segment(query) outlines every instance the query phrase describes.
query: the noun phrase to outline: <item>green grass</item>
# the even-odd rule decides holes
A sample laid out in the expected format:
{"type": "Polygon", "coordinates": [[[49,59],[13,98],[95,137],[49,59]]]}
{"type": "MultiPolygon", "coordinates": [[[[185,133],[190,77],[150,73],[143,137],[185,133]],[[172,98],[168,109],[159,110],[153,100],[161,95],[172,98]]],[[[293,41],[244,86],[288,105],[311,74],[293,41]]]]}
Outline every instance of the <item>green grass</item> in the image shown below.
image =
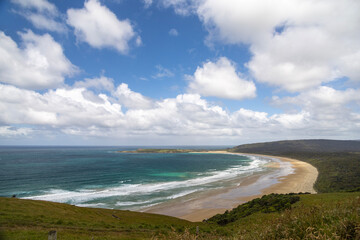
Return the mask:
{"type": "Polygon", "coordinates": [[[343,152],[339,153],[327,153],[305,152],[299,153],[292,153],[282,154],[282,156],[290,157],[296,159],[304,161],[309,163],[317,168],[319,173],[317,180],[314,186],[317,191],[322,193],[331,192],[348,191],[360,187],[360,154],[358,153],[343,152]]]}
{"type": "Polygon", "coordinates": [[[360,239],[360,193],[354,193],[350,194],[344,193],[332,193],[330,194],[302,195],[300,201],[293,205],[291,209],[278,213],[272,213],[265,216],[265,213],[259,213],[240,220],[233,224],[233,229],[238,229],[237,234],[242,239],[360,239]]]}
{"type": "Polygon", "coordinates": [[[120,153],[187,153],[197,151],[203,151],[205,150],[201,150],[183,149],[136,149],[138,150],[124,151],[117,151],[120,153]]]}
{"type": "Polygon", "coordinates": [[[42,201],[38,201],[9,198],[0,198],[0,226],[7,239],[46,239],[47,233],[51,230],[56,230],[61,239],[92,239],[89,237],[94,237],[94,239],[147,239],[168,234],[174,231],[182,231],[186,228],[195,232],[196,225],[187,221],[161,215],[106,209],[84,208],[64,204],[42,201]]]}
{"type": "Polygon", "coordinates": [[[318,178],[315,184],[314,188],[320,193],[347,191],[359,188],[360,186],[360,141],[347,141],[325,140],[297,140],[293,141],[285,141],[261,143],[241,145],[228,150],[234,152],[253,153],[289,157],[307,162],[316,167],[319,173],[318,178]]]}
{"type": "Polygon", "coordinates": [[[360,192],[351,193],[335,193],[308,195],[300,195],[300,200],[287,209],[273,212],[255,211],[250,215],[238,219],[224,226],[213,223],[193,223],[175,218],[159,215],[107,209],[82,208],[64,204],[41,201],[26,200],[11,198],[0,198],[0,230],[4,239],[30,239],[47,239],[47,235],[50,230],[57,230],[58,239],[170,239],[261,239],[360,239],[360,192]],[[196,226],[199,226],[199,235],[196,234],[196,226]]]}
{"type": "Polygon", "coordinates": [[[260,198],[254,199],[235,208],[222,214],[218,214],[208,219],[207,222],[214,223],[221,225],[225,225],[231,223],[255,213],[260,212],[265,213],[278,212],[282,211],[286,209],[291,209],[291,205],[295,203],[300,200],[299,196],[295,194],[268,194],[270,195],[265,195],[260,198]]]}

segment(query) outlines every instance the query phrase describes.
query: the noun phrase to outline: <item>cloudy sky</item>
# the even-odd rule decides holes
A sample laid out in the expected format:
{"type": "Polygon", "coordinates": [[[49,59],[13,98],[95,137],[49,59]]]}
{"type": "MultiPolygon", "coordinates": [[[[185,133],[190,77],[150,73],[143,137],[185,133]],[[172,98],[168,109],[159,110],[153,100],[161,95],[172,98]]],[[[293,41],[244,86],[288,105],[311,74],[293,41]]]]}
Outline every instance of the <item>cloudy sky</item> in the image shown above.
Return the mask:
{"type": "Polygon", "coordinates": [[[360,0],[128,0],[93,0],[59,1],[37,0],[0,1],[0,145],[7,145],[189,145],[229,145],[272,140],[318,138],[343,139],[360,139],[360,0]]]}

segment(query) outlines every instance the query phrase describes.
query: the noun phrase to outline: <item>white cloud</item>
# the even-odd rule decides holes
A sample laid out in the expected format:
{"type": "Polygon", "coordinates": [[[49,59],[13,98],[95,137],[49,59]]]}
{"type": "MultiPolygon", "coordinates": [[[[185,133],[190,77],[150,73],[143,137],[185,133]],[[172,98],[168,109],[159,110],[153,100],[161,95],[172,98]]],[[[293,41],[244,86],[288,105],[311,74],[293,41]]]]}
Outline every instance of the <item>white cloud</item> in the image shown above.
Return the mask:
{"type": "Polygon", "coordinates": [[[172,36],[178,36],[179,35],[178,31],[174,28],[173,28],[169,30],[169,35],[172,36]]]}
{"type": "Polygon", "coordinates": [[[337,90],[330,87],[322,86],[305,92],[304,92],[294,97],[287,97],[281,98],[277,97],[273,97],[273,103],[280,106],[284,104],[288,104],[297,105],[303,106],[305,109],[319,112],[323,111],[327,109],[335,109],[334,113],[342,108],[346,110],[346,104],[353,101],[357,102],[360,101],[360,90],[352,89],[351,88],[344,90],[337,90]]]}
{"type": "Polygon", "coordinates": [[[310,113],[303,111],[302,112],[294,114],[276,114],[271,117],[271,120],[276,120],[274,121],[279,123],[279,124],[282,128],[293,129],[304,129],[308,127],[309,125],[309,121],[310,113]]]}
{"type": "Polygon", "coordinates": [[[60,18],[60,14],[54,4],[50,3],[46,0],[12,0],[12,3],[17,4],[21,8],[18,13],[24,17],[33,24],[36,28],[41,29],[63,33],[67,32],[67,28],[60,18]]]}
{"type": "Polygon", "coordinates": [[[69,137],[73,136],[88,137],[94,136],[106,139],[123,139],[124,144],[129,139],[135,139],[142,140],[136,144],[143,144],[146,139],[151,139],[149,144],[154,143],[154,139],[163,139],[161,143],[178,142],[192,144],[206,141],[215,143],[224,142],[231,143],[276,139],[335,137],[354,137],[360,134],[359,114],[353,109],[360,105],[359,91],[350,89],[342,91],[338,91],[327,87],[301,94],[293,98],[273,98],[278,107],[284,104],[292,104],[303,108],[296,112],[287,112],[270,115],[265,112],[259,112],[242,108],[232,113],[225,110],[221,107],[210,103],[197,94],[182,94],[175,97],[158,100],[150,99],[130,89],[126,83],[117,86],[116,91],[108,95],[101,93],[96,93],[84,87],[62,88],[41,93],[0,84],[0,124],[7,127],[0,129],[3,135],[21,136],[8,131],[15,131],[22,132],[15,126],[19,124],[28,126],[26,132],[31,137],[31,129],[36,129],[36,136],[40,137],[43,130],[47,134],[51,132],[61,132],[69,137]]]}
{"type": "Polygon", "coordinates": [[[173,77],[174,75],[174,73],[170,70],[160,65],[156,65],[156,68],[158,72],[154,75],[151,77],[156,79],[156,78],[173,77]]]}
{"type": "Polygon", "coordinates": [[[234,125],[239,125],[243,127],[252,128],[257,128],[261,127],[265,125],[269,122],[268,114],[265,112],[259,112],[247,109],[242,108],[232,114],[232,120],[234,125]]]}
{"type": "MultiPolygon", "coordinates": [[[[342,49],[343,48],[340,42],[334,39],[321,29],[317,28],[291,28],[281,33],[276,35],[264,43],[251,47],[254,54],[253,59],[249,62],[248,66],[257,80],[263,82],[278,86],[284,89],[292,92],[305,90],[333,80],[337,78],[350,75],[345,73],[347,66],[344,61],[341,64],[341,58],[353,54],[350,50],[342,49]]],[[[349,68],[355,68],[350,66],[349,68]]]]}
{"type": "Polygon", "coordinates": [[[74,27],[76,36],[79,41],[86,42],[93,47],[98,48],[113,48],[125,55],[129,50],[129,42],[136,37],[135,42],[137,45],[141,45],[141,40],[134,31],[133,27],[128,19],[123,20],[119,20],[116,15],[105,6],[100,4],[97,0],[86,0],[83,9],[69,9],[67,12],[67,23],[74,27]]]}
{"type": "Polygon", "coordinates": [[[121,111],[121,106],[115,103],[110,103],[107,96],[103,94],[96,95],[103,101],[93,100],[87,98],[85,93],[87,92],[85,88],[63,89],[50,90],[43,94],[28,90],[20,89],[13,86],[4,85],[0,85],[0,111],[4,113],[0,117],[0,122],[10,124],[25,124],[42,125],[54,127],[82,127],[86,128],[94,126],[103,127],[107,128],[116,125],[123,115],[121,111]]]}
{"type": "Polygon", "coordinates": [[[55,5],[51,3],[50,3],[46,0],[10,0],[14,3],[19,5],[23,8],[28,9],[34,9],[38,11],[39,12],[44,12],[48,13],[52,15],[56,15],[57,13],[57,9],[55,5]]]}
{"type": "Polygon", "coordinates": [[[65,25],[64,24],[53,19],[41,14],[32,13],[26,14],[28,13],[24,13],[23,16],[29,20],[36,28],[41,29],[63,33],[67,31],[67,29],[65,25]]]}
{"type": "Polygon", "coordinates": [[[129,88],[127,84],[123,83],[118,86],[116,90],[113,94],[118,100],[120,104],[128,108],[134,109],[146,109],[151,108],[153,104],[151,100],[145,97],[139,93],[135,92],[130,89],[129,88]]]}
{"type": "Polygon", "coordinates": [[[234,99],[238,99],[251,98],[256,96],[256,88],[254,83],[250,81],[243,79],[239,73],[237,73],[234,65],[231,61],[224,57],[220,57],[215,63],[209,61],[204,63],[202,67],[198,67],[195,72],[194,75],[189,77],[190,80],[189,87],[190,92],[195,92],[200,94],[204,96],[213,96],[223,98],[234,99]]]}
{"type": "Polygon", "coordinates": [[[144,7],[147,8],[148,8],[152,5],[153,1],[154,0],[143,0],[144,4],[144,7]]]}
{"type": "Polygon", "coordinates": [[[38,89],[53,88],[63,84],[64,80],[64,77],[70,75],[76,71],[76,67],[67,59],[63,52],[61,45],[56,42],[49,34],[41,35],[36,35],[30,30],[24,33],[19,33],[23,42],[23,48],[19,48],[13,40],[0,31],[0,55],[2,56],[0,59],[0,81],[6,83],[25,88],[32,89],[38,89]]]}
{"type": "Polygon", "coordinates": [[[229,118],[226,112],[217,106],[211,106],[198,95],[184,94],[176,97],[157,101],[151,100],[129,89],[126,84],[121,84],[113,94],[115,98],[102,94],[95,94],[90,91],[96,99],[87,97],[89,90],[83,88],[63,89],[51,90],[42,94],[33,91],[21,89],[6,85],[0,85],[0,111],[4,113],[0,115],[0,123],[5,125],[14,124],[25,124],[46,127],[52,129],[58,129],[67,134],[90,136],[96,135],[109,137],[119,135],[119,137],[129,136],[182,135],[215,135],[219,134],[236,135],[240,130],[228,126],[229,118]],[[129,108],[124,114],[119,103],[129,108]]]}
{"type": "Polygon", "coordinates": [[[0,126],[0,136],[5,137],[13,137],[22,136],[26,136],[32,133],[34,131],[30,128],[17,128],[9,126],[0,126]]]}
{"type": "Polygon", "coordinates": [[[135,45],[137,46],[141,46],[142,44],[142,40],[140,36],[137,36],[136,40],[135,41],[135,45]]]}
{"type": "Polygon", "coordinates": [[[74,83],[74,87],[77,88],[92,88],[100,90],[107,90],[108,92],[112,92],[114,89],[114,80],[110,78],[104,77],[106,76],[102,76],[98,78],[89,79],[87,78],[83,81],[78,81],[74,83]]]}
{"type": "Polygon", "coordinates": [[[359,131],[358,124],[359,110],[356,106],[360,106],[360,90],[356,89],[336,90],[329,87],[322,86],[302,93],[294,97],[287,97],[281,98],[274,96],[272,102],[275,106],[282,107],[288,111],[292,111],[297,108],[301,110],[302,113],[307,113],[307,118],[309,122],[309,127],[315,132],[323,130],[338,134],[344,134],[341,132],[347,132],[352,131],[355,133],[359,131]]]}
{"type": "Polygon", "coordinates": [[[206,0],[202,1],[195,1],[198,16],[205,26],[209,33],[208,42],[218,41],[229,44],[249,44],[253,56],[247,66],[257,81],[273,85],[292,92],[300,91],[315,87],[327,82],[332,81],[340,77],[348,77],[355,82],[360,80],[359,70],[360,66],[360,18],[359,12],[360,2],[356,0],[346,0],[342,1],[332,0],[323,1],[307,0],[275,0],[270,2],[266,0],[245,1],[229,0],[220,1],[214,0],[206,0]]]}
{"type": "Polygon", "coordinates": [[[185,16],[191,14],[194,10],[194,4],[193,6],[194,1],[192,0],[159,0],[160,7],[161,6],[162,6],[166,8],[170,7],[174,8],[175,13],[181,15],[185,16]]]}

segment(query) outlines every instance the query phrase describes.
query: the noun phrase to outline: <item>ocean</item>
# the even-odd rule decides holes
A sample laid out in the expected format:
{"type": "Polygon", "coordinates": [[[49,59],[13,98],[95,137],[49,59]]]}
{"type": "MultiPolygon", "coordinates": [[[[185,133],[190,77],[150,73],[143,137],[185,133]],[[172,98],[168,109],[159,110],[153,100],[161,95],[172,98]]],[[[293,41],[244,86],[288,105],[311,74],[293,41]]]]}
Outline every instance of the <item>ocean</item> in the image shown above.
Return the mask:
{"type": "MultiPolygon", "coordinates": [[[[7,197],[14,195],[19,198],[42,200],[66,203],[79,206],[134,210],[138,211],[171,200],[195,195],[201,192],[225,187],[230,187],[239,183],[233,180],[256,173],[268,171],[265,166],[270,160],[265,158],[225,154],[193,153],[120,153],[116,151],[133,150],[142,147],[138,147],[0,147],[0,196],[7,197]]],[[[181,148],[206,149],[221,149],[225,146],[194,147],[184,146],[181,148]]],[[[170,147],[165,148],[180,148],[178,147],[170,147]]]]}

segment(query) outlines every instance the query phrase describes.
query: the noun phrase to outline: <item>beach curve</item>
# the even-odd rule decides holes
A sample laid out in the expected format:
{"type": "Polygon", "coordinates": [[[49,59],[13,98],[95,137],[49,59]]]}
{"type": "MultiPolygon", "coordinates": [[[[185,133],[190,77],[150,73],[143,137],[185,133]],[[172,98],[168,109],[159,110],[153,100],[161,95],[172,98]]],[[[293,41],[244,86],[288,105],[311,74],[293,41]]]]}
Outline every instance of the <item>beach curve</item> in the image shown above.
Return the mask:
{"type": "Polygon", "coordinates": [[[243,180],[237,187],[229,188],[202,194],[193,199],[184,201],[173,201],[161,204],[145,210],[147,212],[172,216],[195,222],[208,218],[214,215],[231,209],[243,203],[270,193],[278,193],[305,192],[316,193],[314,187],[318,174],[317,169],[312,165],[302,161],[290,158],[258,154],[238,153],[233,153],[225,151],[209,151],[205,153],[228,154],[236,154],[250,156],[258,156],[273,159],[277,159],[281,163],[274,162],[268,167],[275,168],[281,168],[280,163],[291,164],[293,172],[285,176],[276,176],[276,183],[267,185],[272,176],[268,175],[261,175],[255,174],[243,180]]]}

